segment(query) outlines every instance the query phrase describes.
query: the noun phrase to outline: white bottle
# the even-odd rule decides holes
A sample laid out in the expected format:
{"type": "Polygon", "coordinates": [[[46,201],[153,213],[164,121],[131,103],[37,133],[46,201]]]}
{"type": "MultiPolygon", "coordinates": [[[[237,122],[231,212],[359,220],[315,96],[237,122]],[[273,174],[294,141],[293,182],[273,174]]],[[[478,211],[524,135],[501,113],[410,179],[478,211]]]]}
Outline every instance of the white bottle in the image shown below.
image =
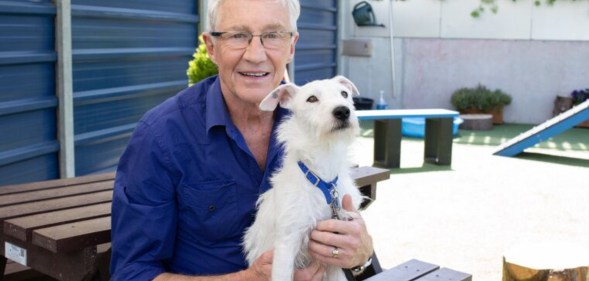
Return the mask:
{"type": "Polygon", "coordinates": [[[376,109],[379,110],[383,110],[388,108],[388,106],[385,99],[384,98],[384,92],[382,89],[380,92],[380,97],[378,103],[377,102],[376,109]]]}

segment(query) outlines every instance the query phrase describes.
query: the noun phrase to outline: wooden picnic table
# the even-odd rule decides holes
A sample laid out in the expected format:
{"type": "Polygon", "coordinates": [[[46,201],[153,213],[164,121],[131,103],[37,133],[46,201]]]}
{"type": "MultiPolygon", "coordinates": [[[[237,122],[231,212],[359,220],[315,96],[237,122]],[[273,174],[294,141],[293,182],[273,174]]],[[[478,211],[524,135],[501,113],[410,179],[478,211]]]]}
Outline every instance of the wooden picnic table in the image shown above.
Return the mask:
{"type": "MultiPolygon", "coordinates": [[[[98,273],[102,280],[109,279],[108,266],[110,259],[111,225],[111,204],[114,180],[114,173],[102,174],[0,187],[0,272],[4,272],[6,266],[7,258],[59,280],[69,281],[90,280],[98,273]]],[[[363,194],[370,199],[361,204],[363,209],[376,199],[376,183],[390,178],[390,170],[371,167],[357,167],[352,170],[352,175],[363,194]]]]}
{"type": "Polygon", "coordinates": [[[424,154],[424,162],[433,163],[439,165],[451,165],[452,148],[453,138],[453,124],[454,118],[459,116],[458,112],[445,109],[392,109],[388,110],[357,110],[356,113],[359,120],[374,120],[374,165],[379,167],[390,168],[400,168],[402,129],[402,118],[425,118],[425,130],[424,141],[425,145],[424,154]]]}

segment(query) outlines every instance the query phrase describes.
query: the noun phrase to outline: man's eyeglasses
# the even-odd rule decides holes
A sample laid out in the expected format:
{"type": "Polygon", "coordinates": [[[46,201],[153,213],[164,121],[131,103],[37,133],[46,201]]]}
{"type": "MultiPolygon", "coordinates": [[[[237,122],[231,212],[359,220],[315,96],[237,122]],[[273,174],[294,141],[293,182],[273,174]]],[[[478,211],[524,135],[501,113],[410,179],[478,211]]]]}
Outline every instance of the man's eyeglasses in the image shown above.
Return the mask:
{"type": "Polygon", "coordinates": [[[211,36],[220,38],[225,43],[227,47],[234,49],[246,49],[249,45],[254,37],[259,37],[262,45],[267,49],[279,49],[285,47],[290,40],[294,34],[293,32],[267,32],[257,35],[247,32],[210,32],[211,36]]]}

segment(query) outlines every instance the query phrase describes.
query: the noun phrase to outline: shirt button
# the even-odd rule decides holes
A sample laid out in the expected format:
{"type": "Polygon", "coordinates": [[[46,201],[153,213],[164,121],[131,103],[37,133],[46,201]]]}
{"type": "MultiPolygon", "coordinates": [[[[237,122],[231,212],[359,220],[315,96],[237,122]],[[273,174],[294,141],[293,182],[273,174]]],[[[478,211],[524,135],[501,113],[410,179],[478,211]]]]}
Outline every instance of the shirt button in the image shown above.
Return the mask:
{"type": "Polygon", "coordinates": [[[215,211],[216,209],[217,208],[213,205],[209,205],[208,208],[209,212],[215,211]]]}

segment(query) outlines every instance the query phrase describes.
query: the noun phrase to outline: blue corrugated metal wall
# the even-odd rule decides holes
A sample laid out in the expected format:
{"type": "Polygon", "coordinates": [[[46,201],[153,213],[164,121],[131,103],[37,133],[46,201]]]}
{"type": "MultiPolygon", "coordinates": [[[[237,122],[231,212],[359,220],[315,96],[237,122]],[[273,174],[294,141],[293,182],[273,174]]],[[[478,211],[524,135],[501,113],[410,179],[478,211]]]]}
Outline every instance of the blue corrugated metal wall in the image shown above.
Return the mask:
{"type": "Polygon", "coordinates": [[[197,1],[189,0],[173,1],[147,0],[118,1],[72,0],[72,31],[75,151],[76,175],[81,175],[114,169],[120,156],[137,121],[146,111],[187,86],[186,69],[197,44],[198,28],[197,1]]]}
{"type": "Polygon", "coordinates": [[[56,10],[50,0],[32,2],[14,1],[0,1],[0,184],[5,184],[54,178],[58,177],[58,154],[59,146],[57,141],[56,116],[57,99],[55,93],[55,67],[57,58],[54,47],[54,22],[56,10]]]}
{"type": "Polygon", "coordinates": [[[297,46],[294,64],[295,70],[294,80],[296,84],[304,84],[312,80],[330,78],[337,74],[337,50],[338,30],[338,0],[301,0],[301,15],[298,24],[300,36],[297,46]]]}
{"type": "MultiPolygon", "coordinates": [[[[188,0],[165,1],[153,0],[142,0],[120,1],[72,0],[72,40],[75,153],[76,176],[115,169],[118,160],[138,119],[148,110],[187,86],[186,69],[197,44],[198,28],[198,1],[188,0]]],[[[58,178],[59,174],[57,127],[56,66],[55,33],[56,8],[51,0],[17,1],[0,1],[0,185],[58,178]]]]}

